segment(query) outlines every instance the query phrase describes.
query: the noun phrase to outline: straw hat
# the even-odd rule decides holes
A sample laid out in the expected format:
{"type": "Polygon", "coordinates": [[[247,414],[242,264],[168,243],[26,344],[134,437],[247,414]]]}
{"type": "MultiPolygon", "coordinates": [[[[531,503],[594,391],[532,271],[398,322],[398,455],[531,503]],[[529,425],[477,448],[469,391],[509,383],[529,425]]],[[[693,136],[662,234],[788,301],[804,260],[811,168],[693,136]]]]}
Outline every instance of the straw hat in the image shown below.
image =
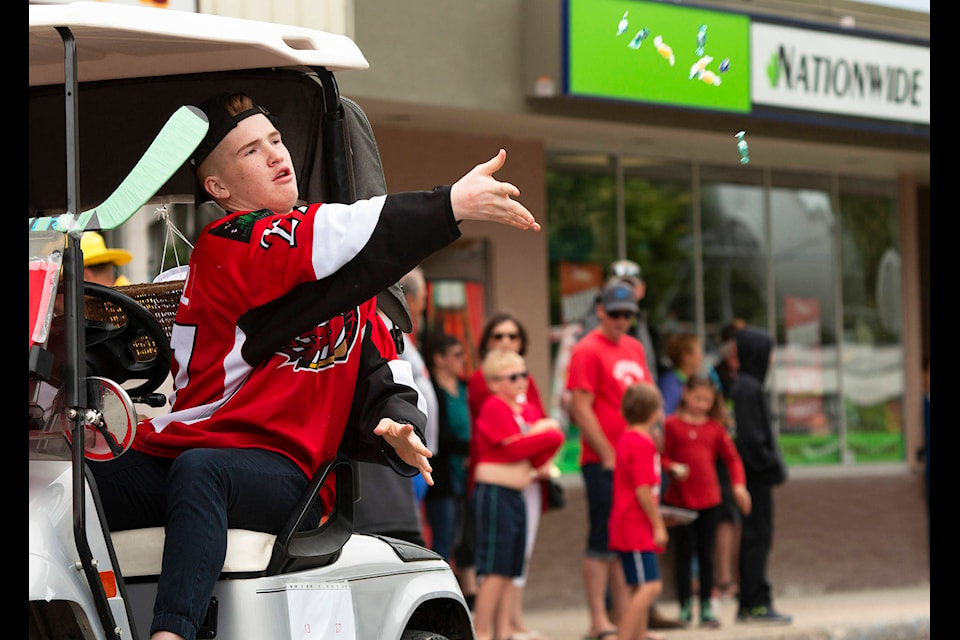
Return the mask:
{"type": "Polygon", "coordinates": [[[83,253],[85,267],[102,264],[111,263],[119,266],[129,263],[132,259],[132,254],[125,250],[114,248],[107,248],[103,236],[96,232],[84,232],[81,238],[81,249],[83,253]]]}

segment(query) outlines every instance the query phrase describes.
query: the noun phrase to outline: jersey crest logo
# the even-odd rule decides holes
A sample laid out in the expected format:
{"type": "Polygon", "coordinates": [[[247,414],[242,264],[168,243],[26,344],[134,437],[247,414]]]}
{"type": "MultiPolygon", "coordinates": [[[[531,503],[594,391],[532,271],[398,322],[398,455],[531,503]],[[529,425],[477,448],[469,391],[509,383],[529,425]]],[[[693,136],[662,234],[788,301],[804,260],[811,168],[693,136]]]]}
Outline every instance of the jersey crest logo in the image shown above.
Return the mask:
{"type": "Polygon", "coordinates": [[[229,217],[220,224],[211,228],[210,234],[216,236],[248,243],[252,236],[252,231],[255,224],[261,219],[274,215],[271,211],[265,209],[258,211],[245,213],[235,217],[229,217]]]}
{"type": "Polygon", "coordinates": [[[347,360],[351,351],[357,343],[360,334],[359,319],[359,309],[354,309],[321,324],[290,341],[278,352],[286,357],[287,361],[283,366],[292,366],[295,371],[321,372],[347,360]]]}
{"type": "Polygon", "coordinates": [[[284,218],[272,219],[270,227],[264,230],[260,239],[260,247],[264,249],[269,249],[273,241],[271,238],[275,236],[280,238],[280,242],[285,242],[292,248],[296,248],[296,231],[299,225],[300,220],[296,218],[284,218]]]}

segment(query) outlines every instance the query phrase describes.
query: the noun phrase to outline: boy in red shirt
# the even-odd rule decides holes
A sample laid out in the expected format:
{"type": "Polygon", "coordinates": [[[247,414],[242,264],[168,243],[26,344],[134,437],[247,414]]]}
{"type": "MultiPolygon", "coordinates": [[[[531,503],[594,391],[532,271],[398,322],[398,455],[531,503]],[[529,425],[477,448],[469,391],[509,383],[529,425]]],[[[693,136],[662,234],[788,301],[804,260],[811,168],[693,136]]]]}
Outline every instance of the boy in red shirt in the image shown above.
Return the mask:
{"type": "Polygon", "coordinates": [[[659,498],[661,482],[659,453],[653,437],[654,426],[663,418],[662,397],[656,386],[648,383],[636,383],[627,388],[622,399],[621,410],[628,426],[616,443],[616,464],[613,475],[613,499],[609,523],[609,547],[618,553],[631,594],[628,605],[620,622],[617,635],[619,640],[635,640],[646,637],[650,607],[662,590],[657,554],[662,553],[667,543],[668,535],[659,507],[659,498]]]}
{"type": "Polygon", "coordinates": [[[483,375],[492,394],[484,401],[474,426],[471,456],[477,461],[473,467],[475,520],[476,568],[479,585],[474,607],[474,621],[477,640],[509,639],[514,593],[513,579],[522,574],[525,558],[527,518],[523,491],[535,480],[547,477],[552,459],[563,443],[564,436],[559,422],[551,418],[540,419],[532,424],[526,423],[524,408],[529,376],[524,358],[511,349],[496,349],[485,356],[482,366],[483,375]]]}

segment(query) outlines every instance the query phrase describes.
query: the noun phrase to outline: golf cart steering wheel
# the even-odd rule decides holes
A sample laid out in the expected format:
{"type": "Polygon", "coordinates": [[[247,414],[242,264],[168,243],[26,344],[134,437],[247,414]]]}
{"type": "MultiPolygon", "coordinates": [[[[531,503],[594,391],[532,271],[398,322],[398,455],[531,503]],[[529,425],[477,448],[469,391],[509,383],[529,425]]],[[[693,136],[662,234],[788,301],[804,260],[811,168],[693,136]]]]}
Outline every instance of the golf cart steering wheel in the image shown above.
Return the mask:
{"type": "Polygon", "coordinates": [[[133,379],[146,381],[138,386],[126,389],[132,399],[152,392],[160,386],[170,372],[172,355],[167,335],[153,314],[132,298],[111,288],[90,282],[84,282],[84,295],[115,305],[123,314],[127,322],[119,326],[112,322],[87,318],[85,331],[87,374],[101,376],[120,383],[133,379]],[[138,350],[134,343],[150,340],[156,348],[154,357],[144,360],[142,355],[138,357],[138,350]]]}

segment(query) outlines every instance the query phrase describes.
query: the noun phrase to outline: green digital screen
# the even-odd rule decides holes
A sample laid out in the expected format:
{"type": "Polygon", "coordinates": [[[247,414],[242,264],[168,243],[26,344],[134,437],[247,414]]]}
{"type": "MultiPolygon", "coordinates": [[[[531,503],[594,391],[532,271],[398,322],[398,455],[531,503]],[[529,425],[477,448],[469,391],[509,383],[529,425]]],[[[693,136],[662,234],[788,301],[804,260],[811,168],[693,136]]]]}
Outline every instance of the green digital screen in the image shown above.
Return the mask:
{"type": "Polygon", "coordinates": [[[566,60],[565,92],[569,95],[653,103],[741,113],[750,113],[749,18],[744,15],[635,0],[566,0],[565,12],[566,60]]]}

